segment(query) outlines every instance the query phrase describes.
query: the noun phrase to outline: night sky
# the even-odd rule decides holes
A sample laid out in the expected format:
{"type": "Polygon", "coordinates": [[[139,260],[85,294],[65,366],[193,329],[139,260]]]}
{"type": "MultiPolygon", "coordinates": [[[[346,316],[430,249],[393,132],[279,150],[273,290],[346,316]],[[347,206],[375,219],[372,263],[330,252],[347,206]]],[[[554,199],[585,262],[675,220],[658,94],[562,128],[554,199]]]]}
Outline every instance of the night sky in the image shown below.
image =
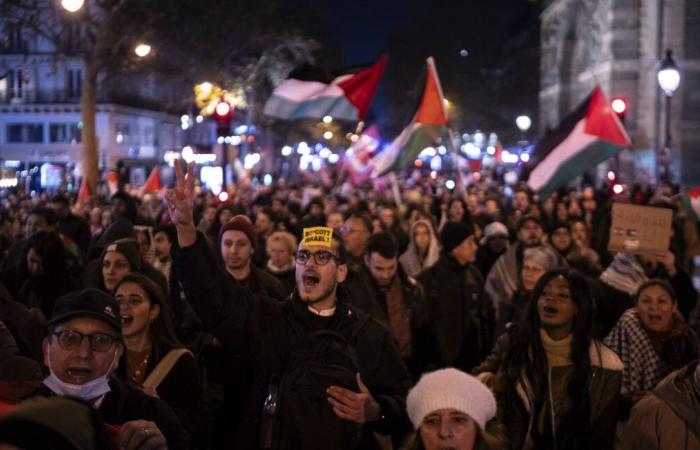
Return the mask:
{"type": "Polygon", "coordinates": [[[375,120],[386,135],[398,132],[410,118],[420,93],[425,57],[434,56],[445,95],[457,107],[452,111],[453,127],[458,131],[497,131],[506,139],[517,138],[514,120],[517,115],[527,113],[536,121],[539,74],[539,4],[526,0],[474,0],[452,1],[386,0],[380,1],[316,1],[302,2],[303,7],[312,8],[320,21],[321,36],[317,37],[323,46],[323,56],[318,60],[319,65],[336,64],[347,66],[371,62],[383,52],[389,52],[389,63],[373,105],[370,120],[375,120]],[[461,49],[467,50],[468,56],[460,56],[461,49]]]}

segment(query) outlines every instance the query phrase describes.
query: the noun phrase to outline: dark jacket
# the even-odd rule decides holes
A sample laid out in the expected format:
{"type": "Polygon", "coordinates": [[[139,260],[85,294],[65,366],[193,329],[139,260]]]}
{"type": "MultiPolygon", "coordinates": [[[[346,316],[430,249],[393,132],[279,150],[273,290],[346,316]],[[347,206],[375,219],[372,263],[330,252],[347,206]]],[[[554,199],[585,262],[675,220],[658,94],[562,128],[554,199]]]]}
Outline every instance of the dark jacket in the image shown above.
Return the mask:
{"type": "Polygon", "coordinates": [[[362,320],[363,314],[339,298],[334,316],[322,317],[312,314],[296,295],[288,302],[255,301],[254,296],[221,273],[213,270],[215,259],[200,232],[195,245],[182,249],[175,245],[172,250],[174,262],[186,293],[202,320],[232,356],[245,357],[255,361],[255,383],[249,394],[245,416],[239,430],[235,448],[252,449],[257,447],[259,416],[271,378],[282,375],[287,359],[311,332],[321,329],[332,330],[350,338],[354,335],[358,365],[364,382],[381,408],[382,420],[363,426],[363,448],[371,448],[372,432],[389,433],[402,423],[405,397],[411,381],[388,330],[373,320],[362,320]]]}
{"type": "Polygon", "coordinates": [[[361,258],[353,258],[349,257],[347,263],[348,269],[348,273],[344,282],[340,284],[339,290],[351,305],[370,315],[381,322],[386,322],[386,316],[379,303],[372,285],[372,277],[361,258]]]}
{"type": "MultiPolygon", "coordinates": [[[[154,422],[158,427],[165,437],[170,450],[189,449],[190,437],[186,430],[182,427],[172,409],[163,401],[149,396],[136,388],[130,386],[115,377],[111,377],[109,383],[111,390],[105,396],[98,410],[102,420],[108,424],[119,425],[136,420],[146,420],[154,422]]],[[[34,392],[33,396],[51,396],[56,395],[47,387],[43,385],[34,392]]]]}
{"type": "Polygon", "coordinates": [[[295,270],[294,266],[290,269],[279,272],[274,272],[268,268],[265,269],[266,272],[276,278],[283,286],[286,294],[284,298],[286,298],[293,293],[296,286],[295,270]]]}
{"type": "Polygon", "coordinates": [[[491,348],[491,339],[494,320],[492,303],[484,291],[484,279],[473,264],[461,265],[453,258],[443,252],[436,264],[419,275],[418,280],[423,287],[427,301],[426,311],[428,324],[436,344],[438,353],[434,359],[438,367],[455,367],[468,372],[486,356],[491,348]]]}
{"type": "Polygon", "coordinates": [[[87,221],[73,214],[68,214],[67,216],[59,221],[59,229],[60,233],[68,237],[79,247],[83,261],[87,254],[88,248],[91,238],[90,229],[87,221]]]}
{"type": "MultiPolygon", "coordinates": [[[[411,355],[403,359],[416,383],[422,373],[429,369],[431,362],[431,355],[435,355],[436,347],[428,326],[426,307],[427,307],[425,295],[422,285],[413,278],[408,276],[399,264],[397,268],[397,275],[400,281],[403,306],[410,318],[411,336],[411,355]]],[[[374,292],[382,311],[383,316],[382,321],[389,329],[389,313],[387,307],[387,292],[379,287],[372,277],[372,285],[374,292]]]]}
{"type": "MultiPolygon", "coordinates": [[[[201,448],[204,441],[203,426],[204,398],[197,360],[190,352],[181,356],[156,389],[158,398],[167,403],[176,415],[181,425],[183,425],[192,438],[193,448],[201,448]]],[[[172,348],[157,349],[153,345],[146,371],[146,378],[154,370],[172,348]]],[[[126,357],[122,356],[119,367],[115,372],[116,376],[121,380],[128,383],[126,368],[126,357]]]]}
{"type": "Polygon", "coordinates": [[[288,294],[282,282],[273,275],[269,273],[265,270],[251,264],[251,273],[247,281],[247,286],[254,294],[270,298],[275,300],[282,301],[288,297],[288,294]]]}
{"type": "Polygon", "coordinates": [[[13,337],[7,329],[4,330],[0,329],[0,381],[9,381],[38,380],[43,379],[43,375],[41,367],[38,362],[21,355],[13,337]]]}

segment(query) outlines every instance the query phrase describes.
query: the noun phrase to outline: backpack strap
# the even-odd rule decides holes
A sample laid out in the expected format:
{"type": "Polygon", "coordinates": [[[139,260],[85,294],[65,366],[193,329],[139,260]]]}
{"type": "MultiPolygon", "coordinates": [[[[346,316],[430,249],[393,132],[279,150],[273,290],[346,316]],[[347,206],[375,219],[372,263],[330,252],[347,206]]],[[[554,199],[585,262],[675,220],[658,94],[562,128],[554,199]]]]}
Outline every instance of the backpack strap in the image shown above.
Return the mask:
{"type": "Polygon", "coordinates": [[[177,348],[169,351],[166,355],[149,375],[143,383],[143,387],[148,387],[156,389],[172,369],[181,356],[188,354],[192,355],[192,352],[185,348],[177,348]]]}

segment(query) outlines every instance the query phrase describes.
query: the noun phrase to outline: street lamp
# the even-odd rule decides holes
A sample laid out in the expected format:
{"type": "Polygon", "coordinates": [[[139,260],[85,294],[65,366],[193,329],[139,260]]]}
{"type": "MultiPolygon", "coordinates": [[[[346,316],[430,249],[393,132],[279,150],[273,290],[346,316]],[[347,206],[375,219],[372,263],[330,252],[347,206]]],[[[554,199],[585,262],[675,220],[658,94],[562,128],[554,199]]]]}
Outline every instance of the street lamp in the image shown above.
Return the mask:
{"type": "Polygon", "coordinates": [[[679,86],[680,82],[680,71],[673,58],[671,49],[667,49],[665,58],[661,63],[658,70],[657,75],[658,82],[660,87],[664,92],[666,100],[665,125],[665,136],[663,153],[662,157],[663,175],[668,178],[669,176],[669,169],[671,141],[671,98],[679,86]]]}
{"type": "Polygon", "coordinates": [[[532,123],[530,117],[526,115],[521,115],[516,118],[516,125],[518,128],[523,134],[527,132],[530,128],[532,123]]]}
{"type": "Polygon", "coordinates": [[[72,13],[76,12],[81,9],[84,4],[84,0],[61,0],[61,6],[67,11],[72,13]]]}
{"type": "Polygon", "coordinates": [[[137,56],[141,58],[146,57],[151,51],[151,46],[147,44],[143,43],[141,43],[135,47],[134,51],[137,56]]]}

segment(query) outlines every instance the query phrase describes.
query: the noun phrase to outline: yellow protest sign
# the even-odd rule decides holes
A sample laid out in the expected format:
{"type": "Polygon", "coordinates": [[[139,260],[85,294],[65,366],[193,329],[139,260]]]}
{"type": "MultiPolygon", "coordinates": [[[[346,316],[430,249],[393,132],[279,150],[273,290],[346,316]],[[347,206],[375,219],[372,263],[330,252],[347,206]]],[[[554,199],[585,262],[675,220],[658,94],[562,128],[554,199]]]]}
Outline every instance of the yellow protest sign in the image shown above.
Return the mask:
{"type": "Polygon", "coordinates": [[[305,228],[303,231],[303,236],[302,245],[313,246],[321,246],[329,248],[333,247],[332,246],[332,240],[333,232],[332,228],[326,227],[313,227],[309,228],[305,228]]]}

